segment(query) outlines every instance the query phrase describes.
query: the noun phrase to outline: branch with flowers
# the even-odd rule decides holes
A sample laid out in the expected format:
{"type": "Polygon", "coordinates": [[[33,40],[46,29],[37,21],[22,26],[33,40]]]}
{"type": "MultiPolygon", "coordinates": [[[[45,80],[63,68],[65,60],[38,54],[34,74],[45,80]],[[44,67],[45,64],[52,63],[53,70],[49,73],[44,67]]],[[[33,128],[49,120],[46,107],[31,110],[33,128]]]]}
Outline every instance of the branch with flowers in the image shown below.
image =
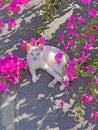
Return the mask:
{"type": "MultiPolygon", "coordinates": [[[[58,11],[62,3],[66,1],[64,0],[45,0],[44,3],[45,1],[44,7],[40,10],[39,14],[41,17],[41,21],[39,25],[31,27],[30,30],[31,30],[35,31],[37,39],[41,34],[41,33],[45,33],[43,32],[45,31],[47,22],[52,21],[52,20],[58,11]]],[[[11,29],[12,27],[16,27],[17,23],[16,22],[16,18],[14,17],[14,13],[16,13],[21,14],[23,10],[24,6],[26,8],[30,2],[32,0],[9,0],[11,1],[5,0],[0,0],[0,10],[7,10],[8,12],[12,12],[12,17],[10,18],[8,18],[8,29],[11,29]]],[[[2,32],[3,28],[5,25],[5,21],[4,19],[0,19],[0,33],[2,32]]]]}
{"type": "MultiPolygon", "coordinates": [[[[16,13],[21,14],[23,10],[23,7],[27,8],[25,7],[27,7],[29,2],[31,1],[29,0],[9,0],[11,1],[7,0],[0,0],[0,12],[2,10],[6,10],[10,13],[12,13],[12,16],[9,17],[7,21],[8,25],[8,29],[11,29],[12,27],[16,27],[17,23],[16,22],[16,18],[14,17],[14,13],[16,13]]],[[[1,33],[6,23],[4,18],[1,18],[0,21],[0,33],[1,33]]]]}
{"type": "MultiPolygon", "coordinates": [[[[86,4],[84,5],[88,7],[87,17],[90,18],[90,17],[92,18],[91,20],[85,19],[87,18],[81,15],[76,18],[76,17],[74,14],[72,15],[68,18],[68,22],[66,28],[69,33],[69,37],[71,37],[68,42],[65,42],[66,34],[63,33],[59,35],[60,40],[64,47],[67,52],[69,50],[73,52],[74,56],[74,58],[69,60],[69,66],[65,69],[63,70],[63,74],[67,74],[67,75],[69,78],[69,83],[67,83],[67,88],[65,89],[68,89],[71,80],[72,81],[80,77],[85,81],[85,79],[89,78],[89,81],[85,84],[78,88],[78,94],[74,91],[75,96],[72,98],[76,101],[76,105],[78,108],[77,113],[78,117],[82,117],[83,116],[82,111],[82,107],[86,105],[87,104],[91,107],[92,111],[91,110],[90,118],[95,120],[95,122],[98,118],[98,110],[96,106],[97,105],[93,106],[93,101],[96,105],[97,104],[98,96],[98,47],[97,43],[98,41],[97,37],[98,33],[98,10],[95,8],[91,8],[90,5],[92,1],[90,0],[81,0],[82,4],[86,4]],[[79,31],[78,29],[80,29],[80,33],[79,31]],[[81,26],[82,24],[82,28],[81,26]]],[[[65,106],[64,105],[64,102],[62,101],[57,105],[61,107],[65,106]]],[[[96,2],[98,2],[97,0],[96,2]]]]}

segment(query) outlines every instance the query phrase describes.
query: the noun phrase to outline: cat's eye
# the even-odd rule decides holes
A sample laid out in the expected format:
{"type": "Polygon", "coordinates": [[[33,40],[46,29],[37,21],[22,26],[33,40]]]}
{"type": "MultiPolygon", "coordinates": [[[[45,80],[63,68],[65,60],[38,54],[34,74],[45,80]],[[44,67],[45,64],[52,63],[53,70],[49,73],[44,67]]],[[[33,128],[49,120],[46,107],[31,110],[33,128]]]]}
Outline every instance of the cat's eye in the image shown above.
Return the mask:
{"type": "Polygon", "coordinates": [[[31,53],[29,54],[33,55],[35,54],[31,53]]]}
{"type": "Polygon", "coordinates": [[[41,54],[39,53],[35,54],[38,56],[41,54]]]}

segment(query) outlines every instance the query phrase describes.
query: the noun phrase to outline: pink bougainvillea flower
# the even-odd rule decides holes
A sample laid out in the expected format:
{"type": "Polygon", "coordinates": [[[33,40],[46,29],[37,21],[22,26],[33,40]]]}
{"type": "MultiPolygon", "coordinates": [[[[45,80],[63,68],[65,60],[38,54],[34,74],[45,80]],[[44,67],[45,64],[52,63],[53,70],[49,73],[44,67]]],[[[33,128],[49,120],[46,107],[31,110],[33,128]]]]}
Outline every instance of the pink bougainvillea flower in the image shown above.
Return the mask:
{"type": "Polygon", "coordinates": [[[92,85],[91,84],[91,81],[87,81],[86,84],[88,86],[92,85]]]}
{"type": "Polygon", "coordinates": [[[88,103],[92,101],[93,100],[93,96],[91,94],[87,94],[87,95],[82,97],[82,100],[84,103],[88,103]]]}
{"type": "Polygon", "coordinates": [[[30,42],[32,46],[36,46],[37,44],[37,40],[34,38],[32,38],[30,42]]]}
{"type": "Polygon", "coordinates": [[[42,36],[38,38],[38,42],[41,44],[46,44],[47,43],[44,37],[43,38],[42,36]]]}
{"type": "Polygon", "coordinates": [[[69,44],[67,43],[63,43],[65,51],[66,50],[69,48],[69,44]]]}
{"type": "Polygon", "coordinates": [[[69,40],[69,42],[68,43],[70,47],[73,47],[74,45],[74,40],[69,40]]]}
{"type": "Polygon", "coordinates": [[[96,9],[92,9],[88,11],[88,15],[91,16],[95,17],[97,14],[97,10],[96,9]]]}
{"type": "Polygon", "coordinates": [[[66,27],[66,28],[71,29],[75,28],[74,27],[74,23],[70,22],[69,21],[66,27]]]}
{"type": "Polygon", "coordinates": [[[69,80],[65,80],[64,83],[65,86],[68,87],[69,87],[70,83],[69,84],[69,80]]]}
{"type": "Polygon", "coordinates": [[[66,28],[71,29],[75,28],[74,27],[75,16],[73,15],[72,15],[68,18],[68,22],[66,28]]]}
{"type": "Polygon", "coordinates": [[[5,4],[6,3],[1,0],[0,1],[0,8],[4,8],[3,7],[5,4]]]}
{"type": "Polygon", "coordinates": [[[78,64],[76,63],[78,63],[76,59],[73,59],[69,61],[69,65],[74,66],[78,64]]]}
{"type": "Polygon", "coordinates": [[[12,2],[6,7],[6,11],[7,10],[19,13],[20,15],[22,12],[21,6],[24,5],[22,6],[27,6],[30,1],[31,0],[12,0],[12,2]]]}
{"type": "Polygon", "coordinates": [[[25,60],[21,60],[20,65],[19,63],[20,68],[26,70],[28,67],[27,62],[25,60]]]}
{"type": "Polygon", "coordinates": [[[90,119],[94,118],[94,113],[91,113],[90,115],[90,119]]]}
{"type": "MultiPolygon", "coordinates": [[[[27,67],[27,62],[26,61],[21,59],[21,58],[16,55],[10,56],[12,55],[7,55],[3,58],[0,58],[0,74],[2,79],[3,79],[2,76],[4,76],[6,81],[6,82],[10,82],[11,84],[11,82],[15,84],[18,83],[21,78],[21,75],[23,71],[21,70],[27,70],[28,66],[27,67]]],[[[9,89],[9,84],[5,83],[2,83],[4,82],[0,80],[0,91],[7,91],[8,87],[9,89]]]]}
{"type": "Polygon", "coordinates": [[[19,81],[21,78],[21,76],[19,75],[13,78],[13,83],[15,84],[19,83],[19,81]]]}
{"type": "Polygon", "coordinates": [[[77,78],[76,70],[77,60],[74,59],[69,61],[69,65],[65,70],[66,75],[67,74],[69,81],[73,81],[72,80],[77,78]]]}
{"type": "Polygon", "coordinates": [[[98,86],[98,79],[97,77],[95,81],[96,83],[98,86]]]}
{"type": "Polygon", "coordinates": [[[4,92],[8,91],[8,90],[10,86],[10,84],[3,84],[2,89],[4,92]]]}
{"type": "Polygon", "coordinates": [[[13,0],[13,3],[21,5],[23,5],[27,6],[30,1],[31,0],[13,0]]]}
{"type": "Polygon", "coordinates": [[[16,27],[16,23],[15,19],[13,19],[9,18],[8,21],[8,29],[11,29],[13,26],[16,27]]]}
{"type": "Polygon", "coordinates": [[[66,75],[68,76],[68,80],[71,81],[77,77],[76,73],[76,69],[75,65],[69,65],[65,70],[66,75]]]}
{"type": "Polygon", "coordinates": [[[22,12],[20,5],[18,5],[13,2],[9,4],[6,8],[6,10],[7,10],[19,13],[20,15],[22,12]]]}
{"type": "Polygon", "coordinates": [[[68,21],[72,23],[73,22],[74,22],[76,18],[74,17],[76,16],[72,15],[68,18],[68,21]]]}
{"type": "Polygon", "coordinates": [[[90,114],[90,119],[93,119],[93,117],[95,122],[98,118],[98,112],[94,112],[90,114]]]}
{"type": "Polygon", "coordinates": [[[64,41],[64,36],[65,38],[64,33],[63,33],[59,35],[60,40],[63,41],[64,41]]]}
{"type": "Polygon", "coordinates": [[[0,28],[4,27],[4,23],[3,19],[0,19],[0,28]]]}
{"type": "Polygon", "coordinates": [[[93,26],[97,29],[95,30],[98,30],[98,25],[93,26]]]}
{"type": "Polygon", "coordinates": [[[76,38],[79,38],[80,36],[79,32],[78,34],[77,32],[75,35],[76,38]]]}
{"type": "Polygon", "coordinates": [[[62,101],[58,103],[58,107],[61,108],[63,108],[64,104],[64,102],[62,101]]]}
{"type": "Polygon", "coordinates": [[[23,39],[21,45],[20,43],[20,48],[23,50],[27,49],[26,48],[26,44],[28,43],[24,40],[23,39]]]}
{"type": "Polygon", "coordinates": [[[69,33],[71,36],[75,36],[76,34],[76,30],[72,29],[71,28],[69,33]]]}
{"type": "Polygon", "coordinates": [[[55,56],[56,63],[59,64],[61,63],[62,57],[63,56],[62,52],[58,52],[55,56]]]}
{"type": "Polygon", "coordinates": [[[82,52],[82,56],[78,58],[78,62],[82,62],[87,60],[91,55],[91,53],[87,53],[87,55],[83,50],[82,52]]]}
{"type": "Polygon", "coordinates": [[[21,0],[23,5],[25,6],[29,5],[27,4],[32,0],[21,0]]]}
{"type": "Polygon", "coordinates": [[[96,41],[95,38],[95,37],[92,33],[89,37],[89,42],[91,43],[96,41]]]}
{"type": "Polygon", "coordinates": [[[4,81],[0,80],[0,92],[4,91],[5,93],[7,91],[10,86],[9,84],[6,84],[2,82],[4,81]]]}
{"type": "Polygon", "coordinates": [[[83,16],[79,16],[78,19],[78,23],[80,24],[81,23],[85,23],[86,21],[84,17],[83,16]]]}
{"type": "Polygon", "coordinates": [[[82,37],[85,38],[87,37],[87,34],[83,33],[82,32],[82,37]]]}
{"type": "Polygon", "coordinates": [[[90,72],[94,72],[94,73],[98,70],[94,68],[93,69],[92,65],[88,65],[87,67],[86,65],[86,69],[90,72]]]}
{"type": "Polygon", "coordinates": [[[91,2],[91,0],[82,0],[82,3],[86,5],[89,5],[91,2]]]}
{"type": "Polygon", "coordinates": [[[93,49],[92,44],[91,44],[87,42],[86,42],[83,48],[85,50],[92,50],[93,49]]]}

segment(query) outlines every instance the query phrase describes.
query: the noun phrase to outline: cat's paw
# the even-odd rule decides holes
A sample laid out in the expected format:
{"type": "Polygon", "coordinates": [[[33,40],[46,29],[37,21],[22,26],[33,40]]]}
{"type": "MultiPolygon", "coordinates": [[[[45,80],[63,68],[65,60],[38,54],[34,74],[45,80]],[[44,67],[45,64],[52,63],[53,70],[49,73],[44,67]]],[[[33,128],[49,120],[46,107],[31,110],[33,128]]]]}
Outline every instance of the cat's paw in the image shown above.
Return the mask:
{"type": "Polygon", "coordinates": [[[60,87],[59,85],[59,90],[62,91],[66,90],[65,89],[65,85],[63,83],[60,87]]]}
{"type": "Polygon", "coordinates": [[[32,79],[33,83],[36,83],[39,78],[37,76],[33,76],[32,79]]]}
{"type": "Polygon", "coordinates": [[[53,88],[55,84],[51,82],[48,84],[49,89],[50,88],[53,88]]]}

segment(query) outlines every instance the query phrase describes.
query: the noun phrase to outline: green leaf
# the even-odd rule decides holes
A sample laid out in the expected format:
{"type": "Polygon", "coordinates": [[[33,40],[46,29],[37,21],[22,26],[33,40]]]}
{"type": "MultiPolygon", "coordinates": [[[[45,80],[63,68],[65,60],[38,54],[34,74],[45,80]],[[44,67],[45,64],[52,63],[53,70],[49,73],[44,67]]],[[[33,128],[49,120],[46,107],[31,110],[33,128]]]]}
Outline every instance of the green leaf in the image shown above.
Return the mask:
{"type": "Polygon", "coordinates": [[[8,2],[8,0],[1,0],[4,2],[8,2]]]}
{"type": "Polygon", "coordinates": [[[41,10],[40,9],[39,15],[44,15],[46,12],[47,11],[41,10]]]}
{"type": "Polygon", "coordinates": [[[78,38],[74,41],[78,44],[82,43],[81,42],[81,39],[78,38]]]}
{"type": "Polygon", "coordinates": [[[76,51],[75,54],[76,57],[80,54],[76,51]]]}
{"type": "Polygon", "coordinates": [[[76,48],[72,48],[70,49],[74,52],[76,52],[76,48]]]}
{"type": "Polygon", "coordinates": [[[59,10],[59,6],[57,4],[55,6],[54,4],[54,8],[56,9],[57,12],[59,10]]]}
{"type": "Polygon", "coordinates": [[[66,1],[64,0],[58,0],[62,3],[66,1]]]}
{"type": "Polygon", "coordinates": [[[83,88],[81,87],[79,87],[78,90],[79,93],[83,93],[83,88]]]}
{"type": "Polygon", "coordinates": [[[75,100],[79,100],[79,96],[78,95],[74,95],[73,98],[75,100]]]}
{"type": "Polygon", "coordinates": [[[92,78],[93,74],[91,72],[87,71],[88,72],[84,72],[82,75],[83,78],[89,76],[91,76],[92,78]]]}
{"type": "Polygon", "coordinates": [[[89,40],[87,38],[83,38],[82,41],[83,42],[87,42],[89,40]]]}
{"type": "Polygon", "coordinates": [[[93,64],[93,60],[91,56],[88,60],[89,65],[90,64],[93,64]]]}
{"type": "Polygon", "coordinates": [[[82,106],[82,102],[81,104],[80,102],[76,104],[76,107],[81,107],[82,106]]]}
{"type": "Polygon", "coordinates": [[[82,117],[83,115],[81,110],[78,110],[77,113],[78,118],[82,117]]]}
{"type": "Polygon", "coordinates": [[[97,87],[96,83],[92,81],[91,84],[91,91],[93,96],[96,96],[97,92],[97,87]]]}
{"type": "Polygon", "coordinates": [[[66,75],[65,71],[65,67],[63,65],[62,70],[62,76],[64,77],[66,75]]]}
{"type": "Polygon", "coordinates": [[[76,71],[77,73],[81,73],[81,64],[77,64],[76,67],[76,71]]]}
{"type": "Polygon", "coordinates": [[[49,19],[52,19],[53,18],[53,14],[49,13],[48,14],[49,19]]]}
{"type": "Polygon", "coordinates": [[[54,4],[55,2],[55,0],[49,0],[50,4],[54,4]]]}

